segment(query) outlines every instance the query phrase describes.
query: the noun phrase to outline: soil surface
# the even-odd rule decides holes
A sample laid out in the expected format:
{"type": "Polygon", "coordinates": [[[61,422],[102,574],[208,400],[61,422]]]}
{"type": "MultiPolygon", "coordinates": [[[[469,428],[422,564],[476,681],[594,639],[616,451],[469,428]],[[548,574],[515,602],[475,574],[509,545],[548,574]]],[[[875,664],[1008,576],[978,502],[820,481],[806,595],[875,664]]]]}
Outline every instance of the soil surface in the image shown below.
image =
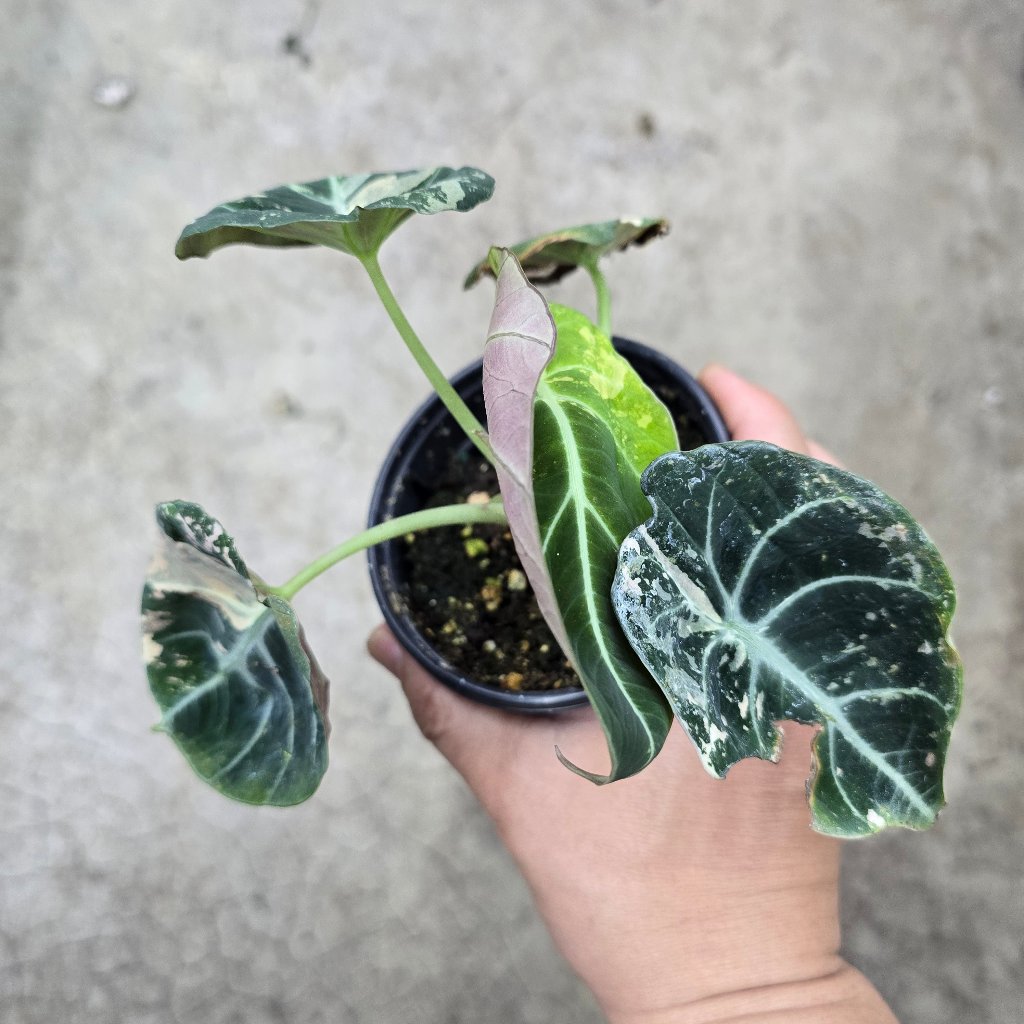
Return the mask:
{"type": "MultiPolygon", "coordinates": [[[[454,668],[483,684],[514,691],[578,688],[580,683],[545,622],[521,566],[508,527],[489,524],[437,528],[405,537],[409,571],[408,609],[421,633],[454,668]]],[[[489,497],[498,494],[495,471],[472,450],[453,458],[450,484],[434,496],[430,505],[456,504],[472,496],[489,497]]]]}
{"type": "MultiPolygon", "coordinates": [[[[420,632],[455,669],[483,684],[510,691],[578,689],[582,686],[543,618],[520,563],[508,527],[487,524],[444,527],[407,535],[404,544],[408,567],[407,609],[420,632]]],[[[484,500],[499,493],[495,472],[473,448],[466,446],[455,452],[428,506],[432,507],[470,500],[484,500]]],[[[681,449],[694,448],[704,441],[685,420],[677,421],[681,449]]],[[[673,397],[669,388],[656,388],[660,398],[672,409],[673,397]]]]}

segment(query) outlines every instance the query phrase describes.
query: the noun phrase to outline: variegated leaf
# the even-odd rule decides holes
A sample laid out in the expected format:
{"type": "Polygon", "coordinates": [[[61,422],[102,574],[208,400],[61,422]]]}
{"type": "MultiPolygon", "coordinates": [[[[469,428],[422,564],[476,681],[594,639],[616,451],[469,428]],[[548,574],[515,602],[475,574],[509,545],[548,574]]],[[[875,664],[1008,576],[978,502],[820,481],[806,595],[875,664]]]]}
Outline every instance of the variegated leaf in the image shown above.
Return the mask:
{"type": "Polygon", "coordinates": [[[181,259],[207,255],[222,246],[239,243],[275,246],[320,245],[363,257],[376,253],[383,241],[411,214],[433,214],[444,211],[467,211],[491,197],[494,181],[487,173],[469,166],[458,169],[440,167],[424,170],[331,177],[310,182],[286,185],[217,206],[185,228],[177,242],[175,253],[181,259]]]}
{"type": "MultiPolygon", "coordinates": [[[[538,236],[511,246],[510,250],[518,259],[529,280],[538,283],[548,283],[558,280],[579,266],[594,262],[612,252],[624,249],[631,245],[641,245],[668,232],[668,221],[661,219],[621,219],[572,227],[538,236]]],[[[487,274],[494,274],[494,268],[486,257],[467,276],[463,286],[469,288],[487,274]]]]}
{"type": "Polygon", "coordinates": [[[656,457],[678,446],[675,427],[667,410],[592,323],[574,310],[552,305],[557,334],[556,352],[538,384],[534,412],[534,495],[545,560],[569,643],[569,652],[607,737],[612,767],[606,776],[580,771],[595,782],[606,782],[632,775],[647,765],[660,750],[671,722],[671,712],[660,691],[630,647],[616,621],[609,597],[618,549],[628,532],[649,513],[640,485],[640,473],[656,457]]]}
{"type": "Polygon", "coordinates": [[[937,550],[907,511],[869,482],[837,468],[757,441],[711,445],[663,457],[648,469],[642,482],[655,515],[624,542],[612,592],[615,608],[628,638],[669,698],[710,773],[720,776],[744,756],[777,759],[782,738],[774,723],[784,718],[824,726],[814,742],[815,770],[808,789],[814,827],[823,833],[848,837],[866,835],[891,825],[925,829],[943,805],[942,772],[950,731],[960,705],[962,668],[947,634],[955,603],[953,585],[937,550]]]}
{"type": "Polygon", "coordinates": [[[543,297],[526,279],[515,257],[506,252],[497,280],[496,297],[483,357],[483,385],[489,441],[496,458],[496,467],[504,508],[519,557],[551,632],[565,653],[571,650],[544,559],[533,489],[534,401],[539,381],[555,350],[556,333],[554,321],[543,297]]]}
{"type": "Polygon", "coordinates": [[[157,507],[161,543],[149,571],[143,593],[143,650],[151,690],[163,713],[158,729],[170,734],[196,773],[226,796],[251,804],[290,805],[307,799],[316,789],[327,766],[327,681],[306,644],[304,634],[289,604],[276,596],[261,597],[248,570],[222,526],[195,504],[170,501],[157,507]]]}

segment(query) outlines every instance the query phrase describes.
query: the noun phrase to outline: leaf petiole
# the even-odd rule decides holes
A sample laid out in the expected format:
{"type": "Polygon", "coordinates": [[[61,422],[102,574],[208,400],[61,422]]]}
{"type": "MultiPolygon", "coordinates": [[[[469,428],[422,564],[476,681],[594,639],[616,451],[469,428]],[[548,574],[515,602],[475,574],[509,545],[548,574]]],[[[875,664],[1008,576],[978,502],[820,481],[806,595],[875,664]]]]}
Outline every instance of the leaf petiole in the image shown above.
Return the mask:
{"type": "Polygon", "coordinates": [[[507,520],[501,500],[494,500],[482,505],[464,503],[421,510],[391,519],[365,530],[322,555],[282,585],[276,587],[263,585],[258,588],[265,593],[275,595],[289,601],[307,584],[342,560],[376,544],[399,537],[411,532],[443,526],[479,523],[506,524],[507,520]]]}
{"type": "Polygon", "coordinates": [[[383,274],[376,253],[369,253],[358,257],[371,280],[388,314],[409,350],[435,390],[438,396],[464,432],[488,461],[493,464],[495,459],[484,428],[452,386],[434,361],[406,318],[383,274]]]}
{"type": "Polygon", "coordinates": [[[611,337],[611,304],[610,293],[605,276],[598,266],[598,259],[595,257],[579,264],[588,272],[594,285],[597,297],[597,325],[605,336],[611,337]]]}

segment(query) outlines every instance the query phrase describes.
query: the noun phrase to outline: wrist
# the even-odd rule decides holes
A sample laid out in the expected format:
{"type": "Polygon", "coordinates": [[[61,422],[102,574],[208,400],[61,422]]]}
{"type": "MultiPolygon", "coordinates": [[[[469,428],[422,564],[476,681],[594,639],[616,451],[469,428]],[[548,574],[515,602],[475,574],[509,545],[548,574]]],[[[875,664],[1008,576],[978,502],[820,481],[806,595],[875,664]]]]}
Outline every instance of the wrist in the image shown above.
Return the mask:
{"type": "Polygon", "coordinates": [[[643,1011],[617,1010],[608,1013],[609,1024],[897,1024],[895,1017],[871,984],[860,972],[837,957],[834,969],[825,974],[720,993],[690,1002],[643,1011]]]}
{"type": "Polygon", "coordinates": [[[590,985],[609,1020],[619,1024],[731,1020],[732,1007],[746,1011],[749,1005],[784,1003],[794,1006],[845,980],[846,965],[840,958],[836,866],[831,857],[816,865],[809,857],[803,861],[800,881],[774,876],[769,862],[761,862],[757,887],[707,871],[700,878],[675,879],[672,886],[658,886],[661,896],[641,907],[634,904],[629,920],[614,930],[593,919],[592,944],[599,935],[614,936],[612,944],[590,949],[589,963],[570,957],[590,985]]]}

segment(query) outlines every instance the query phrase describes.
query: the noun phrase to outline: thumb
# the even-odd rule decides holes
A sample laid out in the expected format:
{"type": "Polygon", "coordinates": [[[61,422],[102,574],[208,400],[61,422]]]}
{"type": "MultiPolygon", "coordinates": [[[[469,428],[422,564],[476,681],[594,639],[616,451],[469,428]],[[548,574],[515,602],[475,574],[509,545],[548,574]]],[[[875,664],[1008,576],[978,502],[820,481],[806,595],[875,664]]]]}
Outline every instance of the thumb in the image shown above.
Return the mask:
{"type": "Polygon", "coordinates": [[[501,712],[467,700],[444,685],[422,668],[399,643],[386,625],[380,624],[370,636],[367,645],[370,656],[399,679],[416,723],[422,733],[474,787],[476,780],[472,777],[479,768],[477,752],[490,750],[508,730],[509,724],[501,712]]]}
{"type": "Polygon", "coordinates": [[[367,641],[367,649],[371,657],[397,678],[401,678],[404,667],[405,652],[390,630],[384,623],[380,623],[372,632],[367,641]]]}

